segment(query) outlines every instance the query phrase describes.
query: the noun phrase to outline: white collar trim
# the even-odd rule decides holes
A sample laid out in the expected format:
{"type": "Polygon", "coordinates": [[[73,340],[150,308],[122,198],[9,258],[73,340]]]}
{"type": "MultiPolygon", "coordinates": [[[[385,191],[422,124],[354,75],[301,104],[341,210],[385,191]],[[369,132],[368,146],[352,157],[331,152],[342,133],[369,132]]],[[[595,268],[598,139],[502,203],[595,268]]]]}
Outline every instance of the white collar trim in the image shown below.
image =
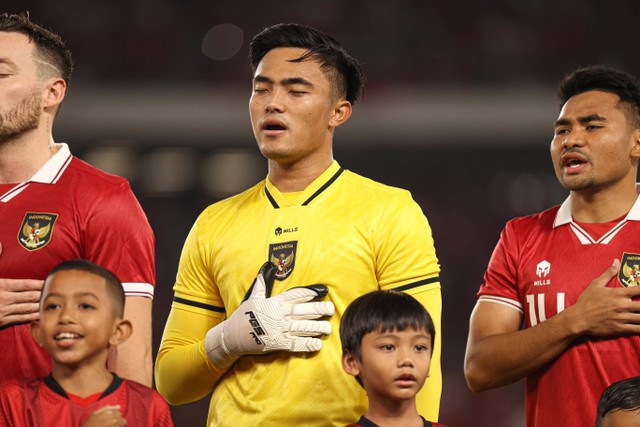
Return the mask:
{"type": "Polygon", "coordinates": [[[17,184],[7,192],[0,196],[0,202],[7,202],[16,196],[29,186],[30,183],[55,184],[60,178],[69,164],[72,158],[68,145],[64,143],[54,144],[60,147],[58,151],[27,181],[17,184]]]}
{"type": "MultiPolygon", "coordinates": [[[[563,225],[568,224],[573,222],[571,211],[571,202],[569,196],[562,204],[559,209],[556,215],[553,226],[554,228],[563,225]]],[[[640,221],[640,194],[634,203],[624,220],[629,220],[640,221]]],[[[637,188],[640,189],[640,184],[637,184],[637,188]]]]}

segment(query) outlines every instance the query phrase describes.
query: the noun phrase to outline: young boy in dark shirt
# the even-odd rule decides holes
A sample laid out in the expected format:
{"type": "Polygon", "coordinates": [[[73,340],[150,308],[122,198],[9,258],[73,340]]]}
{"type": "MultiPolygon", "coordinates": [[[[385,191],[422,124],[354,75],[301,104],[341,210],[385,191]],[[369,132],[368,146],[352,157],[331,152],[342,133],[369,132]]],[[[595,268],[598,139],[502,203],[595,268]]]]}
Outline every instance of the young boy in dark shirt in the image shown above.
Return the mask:
{"type": "Polygon", "coordinates": [[[344,370],[355,378],[367,392],[369,405],[367,413],[356,422],[346,427],[445,427],[441,424],[427,421],[418,414],[415,397],[428,377],[435,336],[434,324],[428,312],[417,300],[405,293],[393,291],[375,291],[359,297],[348,306],[341,320],[340,333],[343,354],[342,361],[344,370]]]}

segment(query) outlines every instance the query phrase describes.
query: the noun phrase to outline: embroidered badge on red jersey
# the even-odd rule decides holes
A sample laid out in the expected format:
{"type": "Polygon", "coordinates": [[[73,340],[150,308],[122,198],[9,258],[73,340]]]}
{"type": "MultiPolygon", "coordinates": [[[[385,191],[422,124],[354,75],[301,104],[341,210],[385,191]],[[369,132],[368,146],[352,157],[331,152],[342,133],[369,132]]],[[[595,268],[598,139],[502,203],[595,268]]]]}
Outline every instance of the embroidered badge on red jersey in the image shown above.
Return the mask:
{"type": "Polygon", "coordinates": [[[40,249],[45,246],[50,242],[53,232],[55,223],[59,214],[27,212],[20,227],[18,234],[19,243],[26,249],[30,251],[40,249]]]}

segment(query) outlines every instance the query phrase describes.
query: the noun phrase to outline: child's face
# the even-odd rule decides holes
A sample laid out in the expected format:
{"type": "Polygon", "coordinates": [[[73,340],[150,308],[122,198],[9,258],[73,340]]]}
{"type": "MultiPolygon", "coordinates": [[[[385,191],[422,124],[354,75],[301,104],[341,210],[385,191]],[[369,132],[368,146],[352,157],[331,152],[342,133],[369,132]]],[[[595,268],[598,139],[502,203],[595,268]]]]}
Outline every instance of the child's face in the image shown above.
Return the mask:
{"type": "Polygon", "coordinates": [[[109,344],[116,345],[120,337],[120,324],[122,320],[116,317],[105,279],[89,272],[78,270],[58,271],[48,278],[44,285],[40,313],[40,321],[32,323],[32,333],[37,342],[49,353],[55,364],[68,365],[88,364],[92,362],[106,363],[109,344]]]}
{"type": "Polygon", "coordinates": [[[361,361],[352,356],[351,362],[355,367],[355,371],[346,371],[353,375],[359,375],[369,396],[369,399],[376,398],[396,401],[401,400],[412,399],[422,387],[429,374],[431,358],[431,336],[427,331],[408,328],[403,331],[387,331],[383,333],[377,330],[367,334],[363,337],[361,347],[361,361]]]}
{"type": "Polygon", "coordinates": [[[602,422],[601,427],[640,427],[640,411],[636,410],[619,410],[608,413],[605,417],[602,422]]]}

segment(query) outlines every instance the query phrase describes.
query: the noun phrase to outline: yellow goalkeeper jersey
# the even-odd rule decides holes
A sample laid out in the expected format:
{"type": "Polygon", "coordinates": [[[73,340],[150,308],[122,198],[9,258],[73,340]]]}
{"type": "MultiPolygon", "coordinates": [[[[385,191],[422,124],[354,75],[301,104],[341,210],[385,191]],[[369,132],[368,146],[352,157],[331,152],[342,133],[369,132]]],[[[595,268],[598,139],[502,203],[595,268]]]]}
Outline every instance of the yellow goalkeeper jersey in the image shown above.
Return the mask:
{"type": "Polygon", "coordinates": [[[428,221],[408,191],[383,185],[341,168],[336,161],[303,192],[284,194],[279,192],[268,178],[247,191],[209,206],[198,218],[187,238],[182,252],[175,287],[175,296],[163,336],[156,364],[156,381],[158,389],[171,404],[178,404],[196,400],[212,392],[207,425],[219,427],[236,426],[342,426],[355,421],[366,412],[367,400],[363,388],[342,369],[339,321],[348,304],[360,295],[379,289],[404,291],[421,301],[433,318],[436,328],[436,340],[430,375],[418,397],[418,410],[426,419],[437,420],[442,384],[440,364],[441,302],[438,262],[428,221]],[[253,356],[243,356],[224,372],[210,362],[203,347],[206,332],[231,314],[240,304],[262,264],[268,259],[279,267],[273,290],[274,295],[296,286],[324,283],[329,289],[327,298],[336,306],[336,313],[330,320],[334,331],[323,340],[323,348],[315,353],[291,353],[283,351],[253,356]]]}

